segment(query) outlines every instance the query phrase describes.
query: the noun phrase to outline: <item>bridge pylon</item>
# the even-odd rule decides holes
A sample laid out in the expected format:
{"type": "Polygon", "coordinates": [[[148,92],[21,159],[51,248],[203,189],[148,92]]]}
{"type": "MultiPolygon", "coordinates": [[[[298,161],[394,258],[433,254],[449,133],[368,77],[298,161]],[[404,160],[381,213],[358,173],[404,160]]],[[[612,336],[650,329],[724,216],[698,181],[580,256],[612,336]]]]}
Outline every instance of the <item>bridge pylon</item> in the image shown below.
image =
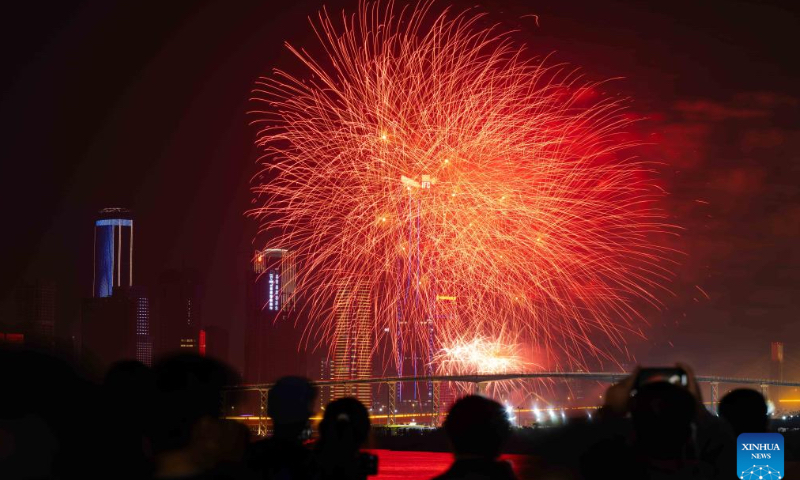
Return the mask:
{"type": "Polygon", "coordinates": [[[397,424],[396,417],[396,400],[397,382],[387,382],[388,390],[388,398],[387,405],[388,409],[387,414],[387,426],[393,426],[397,424]]]}
{"type": "Polygon", "coordinates": [[[710,382],[711,404],[711,409],[712,413],[716,414],[718,410],[719,396],[719,382],[710,382]]]}
{"type": "Polygon", "coordinates": [[[257,435],[263,437],[267,436],[268,432],[267,423],[268,395],[269,389],[258,389],[259,397],[259,406],[257,426],[257,435]]]}
{"type": "Polygon", "coordinates": [[[441,404],[441,382],[437,381],[432,381],[432,403],[431,426],[436,427],[440,426],[441,404]]]}

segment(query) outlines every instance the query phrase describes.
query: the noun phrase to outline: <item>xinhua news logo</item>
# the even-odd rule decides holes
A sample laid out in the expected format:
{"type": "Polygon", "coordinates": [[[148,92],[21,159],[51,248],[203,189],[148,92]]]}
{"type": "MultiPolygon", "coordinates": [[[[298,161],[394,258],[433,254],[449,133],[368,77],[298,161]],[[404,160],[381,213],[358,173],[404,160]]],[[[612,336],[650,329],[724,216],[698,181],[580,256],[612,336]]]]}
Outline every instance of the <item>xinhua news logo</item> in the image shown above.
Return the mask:
{"type": "Polygon", "coordinates": [[[745,433],[738,436],[737,444],[737,477],[743,480],[778,480],[783,478],[784,472],[784,437],[778,433],[745,433]]]}

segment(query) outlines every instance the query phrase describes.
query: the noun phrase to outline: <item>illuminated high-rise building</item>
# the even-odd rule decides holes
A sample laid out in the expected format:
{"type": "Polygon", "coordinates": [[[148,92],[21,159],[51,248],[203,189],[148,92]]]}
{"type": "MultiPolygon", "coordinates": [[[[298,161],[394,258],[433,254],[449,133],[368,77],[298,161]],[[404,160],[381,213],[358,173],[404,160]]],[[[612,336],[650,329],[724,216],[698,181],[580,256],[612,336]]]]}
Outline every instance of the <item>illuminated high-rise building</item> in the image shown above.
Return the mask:
{"type": "Polygon", "coordinates": [[[157,312],[154,331],[156,339],[155,355],[162,355],[183,352],[199,353],[199,348],[201,321],[202,288],[199,273],[191,269],[184,268],[168,270],[160,275],[156,297],[156,308],[157,312]]]}
{"type": "MultiPolygon", "coordinates": [[[[458,316],[458,311],[457,296],[450,294],[441,294],[436,296],[435,309],[433,321],[428,324],[429,341],[435,340],[435,327],[438,322],[444,323],[453,322],[458,316]]],[[[448,382],[441,382],[439,386],[439,411],[441,416],[438,423],[442,421],[445,414],[458,398],[458,392],[455,384],[448,382]]],[[[427,382],[427,394],[430,402],[434,403],[433,394],[433,386],[432,382],[427,382]]],[[[431,368],[428,373],[433,373],[431,368]]]]}
{"type": "MultiPolygon", "coordinates": [[[[317,373],[317,378],[321,380],[331,380],[333,377],[333,359],[328,357],[319,358],[319,369],[317,373]]],[[[333,400],[334,400],[332,387],[325,385],[319,387],[318,403],[319,402],[318,406],[319,410],[324,410],[325,406],[333,400]]]]}
{"type": "MultiPolygon", "coordinates": [[[[372,364],[371,360],[373,351],[372,306],[368,284],[352,278],[339,280],[339,287],[336,294],[333,307],[335,320],[334,347],[331,369],[331,379],[337,381],[367,379],[372,376],[372,364]]],[[[372,405],[371,384],[356,384],[354,385],[338,385],[331,388],[333,399],[348,396],[355,397],[368,407],[372,405]]]]}
{"type": "Polygon", "coordinates": [[[121,208],[107,208],[100,211],[94,227],[94,261],[93,296],[97,298],[112,296],[113,287],[129,287],[133,285],[133,219],[129,210],[121,208]]]}
{"type": "Polygon", "coordinates": [[[151,330],[151,308],[150,299],[145,288],[138,286],[122,289],[128,298],[134,303],[135,313],[135,359],[148,366],[152,366],[153,354],[153,346],[151,330]]]}
{"type": "Polygon", "coordinates": [[[306,352],[301,343],[303,326],[297,314],[295,290],[297,277],[297,267],[294,253],[284,249],[268,248],[254,252],[247,276],[247,298],[248,312],[245,336],[245,382],[258,383],[272,382],[281,376],[292,375],[308,376],[306,352]]]}
{"type": "MultiPolygon", "coordinates": [[[[432,241],[421,214],[424,211],[433,192],[436,179],[429,175],[421,175],[419,181],[402,175],[398,193],[404,200],[406,210],[403,216],[407,227],[407,236],[403,241],[409,243],[409,248],[404,249],[405,253],[398,276],[398,285],[402,285],[402,293],[396,306],[399,326],[394,341],[395,362],[398,376],[432,376],[434,372],[434,353],[438,348],[436,342],[436,323],[438,300],[420,288],[423,280],[432,285],[437,285],[435,271],[431,269],[433,257],[428,249],[437,242],[432,241]],[[403,332],[408,330],[408,325],[424,325],[427,331],[424,339],[404,338],[403,332]]],[[[433,401],[433,382],[414,382],[412,383],[398,383],[396,387],[396,402],[402,409],[411,411],[423,404],[433,401]]]]}

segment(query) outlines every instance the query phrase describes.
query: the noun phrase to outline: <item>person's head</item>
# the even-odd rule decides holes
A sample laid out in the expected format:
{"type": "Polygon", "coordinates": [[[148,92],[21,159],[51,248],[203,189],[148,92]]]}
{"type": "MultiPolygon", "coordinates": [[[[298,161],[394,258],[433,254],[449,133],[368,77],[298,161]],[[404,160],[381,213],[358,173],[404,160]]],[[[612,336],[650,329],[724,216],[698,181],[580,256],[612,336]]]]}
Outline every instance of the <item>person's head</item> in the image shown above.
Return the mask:
{"type": "Polygon", "coordinates": [[[154,384],[154,376],[152,370],[140,362],[132,360],[116,362],[110,367],[103,380],[103,390],[106,397],[106,407],[126,412],[126,418],[129,424],[141,428],[141,423],[150,415],[149,410],[153,404],[154,384]]]}
{"type": "Polygon", "coordinates": [[[365,406],[359,400],[350,397],[335,400],[327,405],[322,420],[319,425],[320,443],[325,445],[336,444],[340,449],[355,452],[366,442],[370,428],[369,414],[365,406]]]}
{"type": "Polygon", "coordinates": [[[7,349],[0,345],[0,376],[3,380],[3,392],[0,396],[0,472],[17,472],[19,478],[66,478],[86,473],[93,465],[87,465],[87,451],[94,451],[98,429],[92,410],[96,404],[94,387],[82,378],[76,369],[64,360],[40,351],[20,349],[7,349]]]}
{"type": "Polygon", "coordinates": [[[510,434],[510,424],[505,410],[501,404],[481,396],[471,395],[459,400],[452,406],[444,423],[444,428],[457,457],[480,457],[493,459],[499,456],[500,450],[510,434]]]}
{"type": "Polygon", "coordinates": [[[224,387],[238,383],[238,377],[229,367],[212,359],[191,354],[181,354],[162,360],[154,366],[155,382],[155,398],[150,435],[153,448],[156,453],[179,450],[189,447],[194,442],[203,442],[202,435],[208,435],[221,415],[221,395],[224,387]]]}
{"type": "Polygon", "coordinates": [[[285,436],[298,437],[306,427],[313,412],[313,403],[317,392],[307,379],[301,377],[287,376],[278,380],[268,393],[267,414],[273,421],[276,436],[285,436]]]}
{"type": "Polygon", "coordinates": [[[718,406],[719,415],[729,423],[737,436],[742,433],[757,433],[767,431],[769,418],[767,404],[764,398],[759,392],[749,389],[738,389],[732,391],[723,397],[718,406]]]}
{"type": "Polygon", "coordinates": [[[654,382],[642,386],[631,400],[630,409],[636,437],[635,442],[637,448],[648,457],[659,459],[680,459],[691,439],[692,431],[692,424],[696,414],[697,403],[694,398],[685,388],[666,382],[654,382]]]}
{"type": "Polygon", "coordinates": [[[112,389],[116,391],[129,390],[133,390],[152,383],[152,370],[141,362],[134,360],[123,360],[114,363],[110,366],[103,379],[103,386],[107,389],[112,389]]]}

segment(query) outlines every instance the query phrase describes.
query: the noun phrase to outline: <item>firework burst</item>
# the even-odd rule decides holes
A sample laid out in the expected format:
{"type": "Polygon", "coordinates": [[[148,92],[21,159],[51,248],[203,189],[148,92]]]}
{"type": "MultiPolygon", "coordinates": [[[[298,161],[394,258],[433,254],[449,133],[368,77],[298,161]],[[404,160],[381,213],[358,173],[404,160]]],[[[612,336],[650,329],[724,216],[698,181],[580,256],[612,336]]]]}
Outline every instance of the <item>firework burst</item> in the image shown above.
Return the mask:
{"type": "Polygon", "coordinates": [[[502,338],[488,338],[478,335],[469,335],[463,339],[449,339],[448,344],[442,346],[441,350],[434,355],[433,362],[439,370],[454,375],[465,374],[492,374],[517,373],[526,371],[531,365],[524,360],[518,345],[506,341],[502,338]]]}
{"type": "Polygon", "coordinates": [[[630,146],[621,102],[588,94],[600,88],[562,65],[548,66],[498,27],[483,27],[486,17],[475,13],[432,12],[431,3],[401,9],[390,3],[363,3],[355,14],[334,22],[324,10],[312,23],[321,47],[318,55],[286,44],[306,73],[292,74],[279,70],[259,80],[253,96],[257,143],[263,152],[264,180],[253,187],[260,205],[252,211],[275,247],[294,251],[299,264],[296,293],[303,296],[308,315],[307,336],[319,345],[332,345],[336,332],[333,302],[343,282],[355,283],[371,298],[375,344],[391,349],[399,365],[408,355],[431,360],[443,370],[507,371],[525,366],[504,342],[532,344],[566,363],[583,363],[586,355],[603,356],[597,342],[620,346],[626,331],[639,331],[641,300],[657,305],[657,293],[670,274],[665,249],[652,239],[673,230],[656,204],[663,193],[653,184],[651,167],[623,153],[630,146]],[[483,352],[482,359],[467,360],[476,352],[483,352]]]}

